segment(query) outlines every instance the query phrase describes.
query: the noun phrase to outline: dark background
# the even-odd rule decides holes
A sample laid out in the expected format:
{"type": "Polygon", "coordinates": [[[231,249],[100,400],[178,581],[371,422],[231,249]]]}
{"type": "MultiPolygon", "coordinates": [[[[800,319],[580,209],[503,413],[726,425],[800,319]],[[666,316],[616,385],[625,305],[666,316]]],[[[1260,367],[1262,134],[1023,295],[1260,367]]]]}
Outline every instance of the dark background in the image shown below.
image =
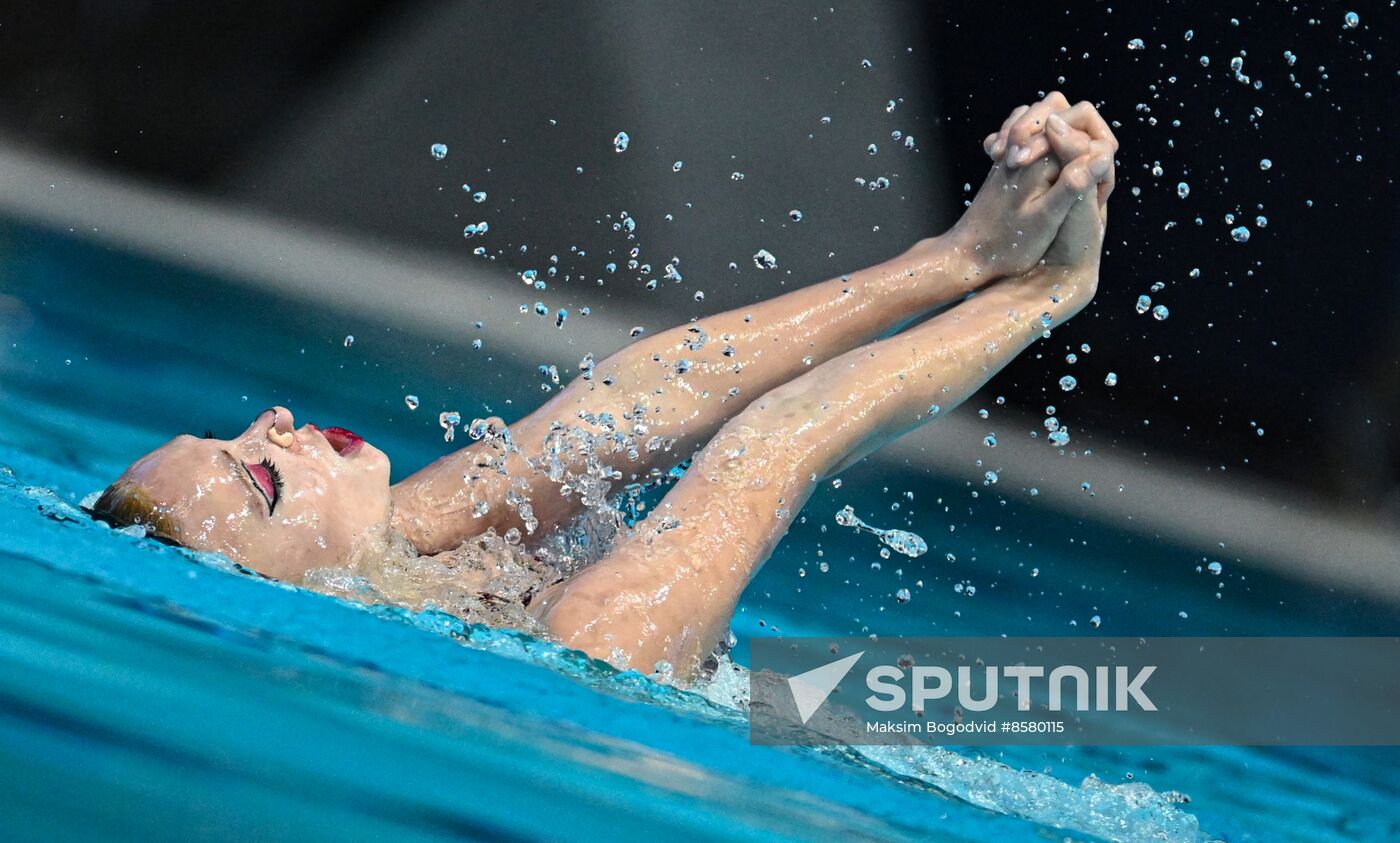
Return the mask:
{"type": "Polygon", "coordinates": [[[1015,106],[1056,88],[1098,104],[1122,144],[1100,295],[1088,312],[997,377],[990,390],[1034,414],[1053,402],[1066,423],[1199,471],[1259,474],[1342,504],[1400,515],[1400,287],[1396,282],[1396,10],[1383,3],[1080,3],[1072,4],[560,3],[212,2],[51,2],[0,11],[0,135],[13,144],[363,237],[472,260],[473,247],[516,270],[558,268],[543,299],[553,306],[686,318],[733,306],[883,259],[950,224],[987,167],[979,142],[1015,106]],[[1141,293],[1172,310],[1165,323],[1134,312],[1141,293]],[[636,247],[652,272],[604,271],[636,247]],[[777,272],[757,272],[749,257],[761,246],[780,258],[777,272]],[[623,210],[639,221],[635,241],[611,229],[623,210]],[[489,220],[490,238],[463,241],[463,224],[489,220]],[[677,256],[684,282],[665,281],[661,267],[677,256]],[[871,192],[854,181],[884,175],[892,187],[871,192]],[[1055,383],[1072,372],[1082,387],[1068,396],[1055,383]],[[1071,367],[1063,356],[1084,342],[1093,348],[1071,367]],[[626,154],[610,148],[619,129],[633,138],[626,154]],[[914,151],[890,137],[894,130],[917,137],[914,151]],[[451,148],[441,163],[427,153],[434,141],[451,148]],[[1228,236],[1241,223],[1253,233],[1244,245],[1228,236]],[[1347,8],[1360,14],[1360,27],[1343,27],[1347,8]],[[1101,386],[1107,370],[1119,373],[1116,389],[1101,386]],[[489,193],[478,205],[460,186],[489,193]],[[1229,68],[1240,55],[1247,83],[1229,68]]]}

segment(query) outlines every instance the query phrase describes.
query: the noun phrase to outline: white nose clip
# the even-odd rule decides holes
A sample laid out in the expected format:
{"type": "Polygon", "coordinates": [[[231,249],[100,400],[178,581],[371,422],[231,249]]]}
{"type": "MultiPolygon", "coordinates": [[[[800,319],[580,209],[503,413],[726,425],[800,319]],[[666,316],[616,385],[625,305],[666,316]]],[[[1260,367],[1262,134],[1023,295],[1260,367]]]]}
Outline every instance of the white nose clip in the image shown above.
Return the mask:
{"type": "Polygon", "coordinates": [[[267,438],[273,443],[285,449],[290,448],[294,441],[294,436],[292,432],[279,432],[274,425],[267,430],[267,438]]]}

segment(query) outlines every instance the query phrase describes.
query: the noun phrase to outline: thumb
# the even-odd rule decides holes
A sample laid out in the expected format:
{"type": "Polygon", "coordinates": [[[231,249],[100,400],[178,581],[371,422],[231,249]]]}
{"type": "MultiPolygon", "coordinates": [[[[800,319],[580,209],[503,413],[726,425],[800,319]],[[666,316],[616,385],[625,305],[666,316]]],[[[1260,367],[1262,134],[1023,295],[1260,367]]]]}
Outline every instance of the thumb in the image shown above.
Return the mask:
{"type": "Polygon", "coordinates": [[[1030,210],[1047,221],[1058,224],[1064,219],[1074,204],[1087,195],[1095,186],[1097,181],[1105,177],[1112,164],[1101,157],[1084,155],[1075,159],[1063,168],[1057,180],[1045,193],[1033,201],[1030,210]]]}

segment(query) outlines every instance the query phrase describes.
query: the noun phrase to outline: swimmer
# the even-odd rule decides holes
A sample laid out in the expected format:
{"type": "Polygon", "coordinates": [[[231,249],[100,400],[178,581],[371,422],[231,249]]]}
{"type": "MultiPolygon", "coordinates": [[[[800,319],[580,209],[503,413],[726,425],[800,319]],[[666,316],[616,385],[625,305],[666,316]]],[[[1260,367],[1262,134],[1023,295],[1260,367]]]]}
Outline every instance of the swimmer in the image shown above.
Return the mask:
{"type": "Polygon", "coordinates": [[[267,576],[300,584],[314,571],[374,563],[392,544],[448,571],[485,599],[517,600],[531,619],[559,641],[618,666],[648,672],[664,661],[681,680],[695,675],[725,637],[737,600],[821,481],[898,436],[952,410],[1033,342],[1080,311],[1095,293],[1117,141],[1094,107],[1053,93],[1034,105],[1019,107],[983,144],[994,164],[973,202],[953,228],[882,264],[639,340],[584,372],[539,409],[508,428],[498,418],[473,424],[471,444],[391,486],[389,459],[346,428],[301,425],[284,406],[265,410],[234,440],[181,436],[135,462],[90,506],[94,516],[118,525],[141,525],[153,536],[194,549],[215,551],[267,576]],[[610,482],[655,479],[693,456],[693,462],[657,507],[630,528],[622,528],[601,560],[580,570],[554,570],[526,561],[540,576],[517,594],[496,593],[515,557],[499,552],[492,563],[465,566],[463,549],[487,537],[510,537],[491,546],[528,548],[605,496],[610,482]],[[892,336],[902,326],[931,313],[937,314],[892,336]]]}

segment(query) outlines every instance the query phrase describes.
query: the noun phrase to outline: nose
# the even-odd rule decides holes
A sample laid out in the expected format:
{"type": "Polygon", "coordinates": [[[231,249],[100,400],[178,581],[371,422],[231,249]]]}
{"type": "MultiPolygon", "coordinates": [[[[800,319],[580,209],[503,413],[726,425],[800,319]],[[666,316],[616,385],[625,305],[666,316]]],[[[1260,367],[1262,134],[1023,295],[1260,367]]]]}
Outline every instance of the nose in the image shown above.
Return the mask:
{"type": "Polygon", "coordinates": [[[285,449],[290,449],[296,441],[293,433],[294,427],[294,418],[290,410],[282,406],[274,406],[271,410],[273,414],[272,425],[268,428],[267,437],[271,443],[285,449]]]}

